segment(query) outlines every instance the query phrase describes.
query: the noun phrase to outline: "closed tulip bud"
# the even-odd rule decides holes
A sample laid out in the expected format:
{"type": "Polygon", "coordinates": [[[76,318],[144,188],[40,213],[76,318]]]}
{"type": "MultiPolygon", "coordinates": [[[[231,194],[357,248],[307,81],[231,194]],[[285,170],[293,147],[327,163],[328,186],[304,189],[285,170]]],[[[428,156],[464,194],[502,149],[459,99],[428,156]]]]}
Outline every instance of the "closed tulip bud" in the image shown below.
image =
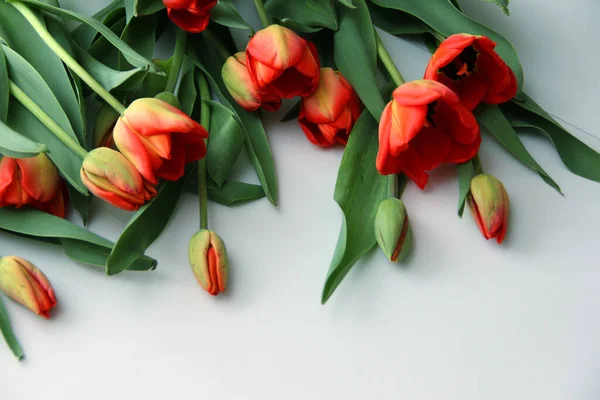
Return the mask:
{"type": "Polygon", "coordinates": [[[491,175],[481,174],[472,179],[471,184],[471,191],[467,198],[469,208],[473,217],[484,237],[488,240],[495,237],[500,245],[504,239],[508,228],[509,208],[509,199],[508,194],[503,184],[497,179],[491,175]]]}
{"type": "Polygon", "coordinates": [[[60,176],[56,167],[46,155],[42,153],[34,157],[17,159],[5,156],[0,161],[0,207],[11,206],[19,207],[30,206],[59,217],[64,218],[68,195],[65,184],[60,176]]]}
{"type": "Polygon", "coordinates": [[[195,233],[190,240],[188,250],[189,262],[198,282],[206,291],[215,296],[224,291],[227,283],[228,275],[228,262],[225,245],[219,236],[215,233],[211,231],[203,229],[195,233]]]}
{"type": "Polygon", "coordinates": [[[396,262],[402,260],[408,253],[412,245],[412,234],[405,205],[401,200],[394,198],[388,198],[379,205],[375,221],[375,235],[380,248],[391,262],[396,262]]]}
{"type": "Polygon", "coordinates": [[[11,256],[0,258],[0,290],[13,300],[21,304],[42,317],[49,318],[50,314],[50,309],[56,305],[56,300],[53,289],[49,281],[43,273],[36,267],[26,260],[19,257],[11,256]]]}
{"type": "Polygon", "coordinates": [[[246,65],[246,52],[240,52],[228,58],[222,69],[222,78],[230,94],[239,105],[248,111],[252,112],[261,107],[269,111],[277,111],[281,105],[281,98],[275,95],[268,93],[262,94],[254,84],[246,65]]]}
{"type": "Polygon", "coordinates": [[[94,150],[87,155],[83,162],[81,173],[81,178],[86,187],[95,195],[118,208],[131,211],[136,210],[146,202],[156,195],[156,189],[144,180],[131,162],[126,159],[121,153],[105,147],[101,147],[94,150]]]}
{"type": "Polygon", "coordinates": [[[194,121],[183,112],[161,100],[154,98],[143,98],[133,102],[118,120],[113,132],[114,143],[122,153],[135,167],[146,181],[154,185],[158,182],[158,177],[175,182],[183,176],[185,164],[197,161],[206,155],[206,147],[204,141],[208,136],[208,132],[198,123],[194,121]]]}
{"type": "Polygon", "coordinates": [[[169,17],[176,25],[190,33],[198,33],[205,30],[210,20],[210,10],[217,4],[217,0],[162,0],[165,6],[169,17]]]}
{"type": "Polygon", "coordinates": [[[316,88],[319,82],[320,70],[320,64],[316,48],[314,44],[305,40],[290,29],[277,24],[273,24],[257,32],[250,40],[246,50],[247,60],[246,64],[255,86],[262,93],[271,93],[280,98],[290,98],[310,95],[316,88]]]}

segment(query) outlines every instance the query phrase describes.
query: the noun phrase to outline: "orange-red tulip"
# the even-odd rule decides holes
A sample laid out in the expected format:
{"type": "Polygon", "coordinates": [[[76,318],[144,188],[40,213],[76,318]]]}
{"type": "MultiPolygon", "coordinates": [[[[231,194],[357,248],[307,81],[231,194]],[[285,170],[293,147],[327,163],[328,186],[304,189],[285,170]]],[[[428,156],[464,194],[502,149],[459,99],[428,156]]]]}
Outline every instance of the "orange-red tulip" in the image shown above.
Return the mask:
{"type": "Polygon", "coordinates": [[[297,96],[308,96],[315,90],[319,82],[320,65],[316,47],[311,43],[302,38],[288,28],[274,24],[256,33],[249,42],[246,50],[247,58],[246,65],[256,88],[259,92],[273,94],[280,98],[291,98],[297,96]]]}
{"type": "Polygon", "coordinates": [[[261,93],[254,84],[246,65],[246,52],[239,52],[228,58],[222,69],[222,78],[228,90],[236,102],[246,110],[252,112],[261,107],[268,111],[277,111],[281,105],[281,98],[271,93],[261,93]]]}
{"type": "Polygon", "coordinates": [[[481,174],[472,179],[471,184],[471,191],[467,198],[468,205],[472,215],[484,237],[488,240],[496,237],[498,244],[503,242],[508,228],[509,212],[509,199],[508,194],[503,184],[497,179],[491,175],[481,174]]]}
{"type": "Polygon", "coordinates": [[[466,34],[456,34],[447,38],[439,47],[433,55],[425,72],[425,78],[441,82],[457,93],[463,103],[469,110],[473,110],[480,102],[491,104],[497,104],[505,102],[513,98],[517,91],[517,83],[514,73],[494,50],[496,45],[493,41],[486,37],[466,34]]]}
{"type": "Polygon", "coordinates": [[[194,121],[181,111],[163,101],[153,98],[145,98],[134,101],[127,109],[117,122],[113,134],[114,142],[123,155],[135,166],[144,179],[153,185],[157,183],[160,177],[174,182],[183,176],[185,164],[197,161],[205,156],[207,150],[203,140],[208,137],[208,132],[198,123],[194,121]]]}
{"type": "Polygon", "coordinates": [[[100,147],[89,153],[84,160],[81,172],[81,178],[86,187],[95,195],[116,207],[126,210],[133,211],[138,209],[147,201],[156,195],[156,189],[145,181],[131,162],[126,159],[120,152],[104,147],[100,147]]]}
{"type": "Polygon", "coordinates": [[[42,153],[34,157],[17,159],[5,156],[0,161],[0,207],[10,206],[21,207],[27,205],[62,218],[65,218],[65,210],[68,199],[68,194],[65,183],[59,175],[57,168],[45,154],[42,153]]]}
{"type": "Polygon", "coordinates": [[[330,68],[321,68],[320,80],[316,90],[309,96],[302,99],[299,121],[300,125],[307,137],[312,143],[324,147],[328,147],[338,143],[345,145],[348,141],[348,137],[356,121],[360,115],[362,107],[360,100],[352,87],[340,73],[330,68]]]}
{"type": "Polygon", "coordinates": [[[460,163],[468,161],[476,155],[481,143],[480,130],[476,120],[471,112],[462,105],[457,95],[441,83],[428,80],[419,80],[404,84],[394,91],[392,101],[386,106],[381,119],[379,131],[379,140],[380,146],[376,163],[378,171],[383,175],[404,173],[423,190],[429,179],[427,172],[444,163],[460,163]]]}
{"type": "Polygon", "coordinates": [[[167,10],[169,18],[177,25],[188,32],[193,33],[198,33],[205,30],[210,20],[210,11],[216,4],[218,0],[162,0],[167,10]]]}
{"type": "Polygon", "coordinates": [[[36,267],[26,260],[19,257],[10,256],[0,258],[0,290],[6,294],[10,298],[26,307],[35,313],[45,318],[49,318],[51,309],[57,304],[53,288],[45,275],[36,267]]]}

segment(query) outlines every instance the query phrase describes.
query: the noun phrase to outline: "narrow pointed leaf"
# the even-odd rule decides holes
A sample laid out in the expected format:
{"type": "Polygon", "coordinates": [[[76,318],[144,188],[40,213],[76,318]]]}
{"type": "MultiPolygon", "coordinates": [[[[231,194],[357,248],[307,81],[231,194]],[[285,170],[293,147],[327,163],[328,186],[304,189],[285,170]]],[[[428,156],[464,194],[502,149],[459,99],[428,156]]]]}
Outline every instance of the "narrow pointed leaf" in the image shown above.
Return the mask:
{"type": "Polygon", "coordinates": [[[4,302],[0,295],[0,330],[8,346],[19,361],[23,359],[24,355],[22,348],[13,330],[9,315],[7,310],[4,304],[4,302]]]}
{"type": "Polygon", "coordinates": [[[246,29],[253,33],[253,29],[243,18],[233,3],[229,0],[220,0],[211,10],[210,16],[211,20],[224,26],[240,29],[246,29]]]}

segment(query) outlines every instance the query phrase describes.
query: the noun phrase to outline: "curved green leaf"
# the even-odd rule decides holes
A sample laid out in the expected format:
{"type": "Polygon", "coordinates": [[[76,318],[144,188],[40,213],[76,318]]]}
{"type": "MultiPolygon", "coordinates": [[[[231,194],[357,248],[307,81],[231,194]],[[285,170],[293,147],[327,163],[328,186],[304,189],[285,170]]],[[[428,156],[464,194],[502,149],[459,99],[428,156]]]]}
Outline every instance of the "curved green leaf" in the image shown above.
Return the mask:
{"type": "Polygon", "coordinates": [[[108,275],[115,275],[129,268],[131,264],[141,257],[152,243],[158,238],[165,228],[174,212],[182,194],[186,179],[196,167],[190,164],[186,169],[186,175],[178,181],[164,183],[155,198],[136,212],[121,234],[108,258],[106,266],[108,275]]]}
{"type": "MultiPolygon", "coordinates": [[[[121,35],[121,39],[134,50],[147,59],[152,59],[155,53],[156,41],[156,30],[157,20],[156,16],[152,14],[152,15],[136,17],[130,20],[125,27],[121,35]]],[[[118,63],[119,70],[129,69],[133,67],[131,64],[129,64],[123,54],[119,54],[118,63]]]]}
{"type": "Polygon", "coordinates": [[[370,0],[378,6],[402,11],[414,16],[445,36],[449,36],[458,33],[466,33],[486,36],[493,40],[497,45],[496,50],[499,54],[512,69],[517,79],[519,88],[521,88],[523,83],[523,70],[517,53],[512,44],[501,35],[479,23],[471,19],[458,10],[449,0],[431,0],[425,1],[403,0],[370,0]]]}
{"type": "Polygon", "coordinates": [[[162,0],[134,0],[134,14],[136,17],[153,14],[164,9],[165,8],[164,4],[162,0]]]}
{"type": "Polygon", "coordinates": [[[285,0],[268,0],[265,5],[267,12],[271,15],[280,20],[285,20],[289,19],[300,26],[304,26],[316,30],[327,28],[333,30],[338,30],[338,23],[335,10],[331,0],[297,0],[293,1],[285,0]]]}
{"type": "MultiPolygon", "coordinates": [[[[0,229],[17,234],[62,245],[67,255],[77,261],[94,266],[104,267],[109,253],[113,246],[112,242],[64,219],[33,209],[26,208],[18,209],[5,207],[0,209],[0,229]]],[[[147,257],[139,257],[131,267],[130,270],[142,271],[155,269],[156,261],[147,257]]]]}
{"type": "Polygon", "coordinates": [[[9,101],[9,79],[5,56],[2,48],[0,45],[0,122],[5,122],[7,118],[8,113],[9,101]]]}
{"type": "Polygon", "coordinates": [[[224,26],[240,29],[246,29],[253,33],[252,27],[246,22],[237,9],[230,0],[220,0],[211,10],[210,16],[212,21],[224,26]]]}
{"type": "Polygon", "coordinates": [[[123,41],[108,28],[97,20],[75,12],[52,6],[37,0],[18,0],[22,2],[29,4],[34,7],[68,19],[75,20],[86,24],[94,28],[105,37],[108,41],[114,45],[133,66],[148,69],[154,72],[158,72],[159,71],[155,65],[149,60],[145,58],[133,49],[123,41]]]}
{"type": "Polygon", "coordinates": [[[0,330],[7,344],[15,356],[19,361],[23,359],[24,355],[22,348],[13,330],[8,313],[5,307],[3,300],[0,295],[0,330]]]}
{"type": "Polygon", "coordinates": [[[355,9],[342,7],[339,14],[340,24],[339,30],[334,33],[334,55],[336,64],[343,75],[352,85],[366,107],[378,122],[385,106],[384,101],[378,89],[377,82],[377,50],[374,29],[368,9],[364,0],[354,0],[355,9]]]}
{"type": "Polygon", "coordinates": [[[392,9],[381,7],[372,3],[369,6],[369,10],[374,24],[381,29],[393,35],[410,35],[427,33],[431,30],[417,18],[407,13],[392,9]]]}
{"type": "Polygon", "coordinates": [[[482,0],[496,5],[503,10],[502,11],[508,16],[510,16],[510,12],[508,7],[510,2],[510,0],[482,0]]]}
{"type": "Polygon", "coordinates": [[[490,105],[482,104],[476,109],[475,114],[479,121],[486,129],[490,133],[516,157],[524,164],[539,174],[545,182],[561,193],[560,187],[537,162],[528,151],[507,119],[497,105],[490,105]]]}
{"type": "Polygon", "coordinates": [[[32,157],[42,152],[48,151],[45,145],[31,141],[13,130],[7,125],[4,122],[0,121],[0,152],[1,154],[15,158],[25,158],[32,157]]]}
{"type": "MultiPolygon", "coordinates": [[[[114,18],[118,15],[118,20],[124,12],[124,4],[123,0],[115,0],[92,16],[92,18],[97,20],[106,26],[111,25],[112,20],[114,23],[114,18]]],[[[71,35],[74,41],[80,46],[85,49],[88,49],[98,35],[98,31],[88,24],[82,23],[72,31],[71,35]]]]}
{"type": "MultiPolygon", "coordinates": [[[[229,181],[220,190],[210,189],[208,191],[208,196],[211,201],[227,206],[231,206],[246,202],[257,200],[264,198],[265,196],[264,192],[261,186],[235,181],[229,181]]],[[[198,190],[196,185],[196,194],[198,190]]]]}
{"type": "Polygon", "coordinates": [[[388,179],[378,173],[375,164],[376,156],[379,148],[377,130],[378,124],[366,110],[358,120],[350,136],[341,164],[336,185],[334,198],[339,205],[344,215],[343,223],[333,259],[331,263],[322,296],[322,302],[326,303],[347,274],[358,260],[365,254],[374,248],[376,241],[375,233],[373,228],[375,218],[379,204],[388,196],[388,179]]]}

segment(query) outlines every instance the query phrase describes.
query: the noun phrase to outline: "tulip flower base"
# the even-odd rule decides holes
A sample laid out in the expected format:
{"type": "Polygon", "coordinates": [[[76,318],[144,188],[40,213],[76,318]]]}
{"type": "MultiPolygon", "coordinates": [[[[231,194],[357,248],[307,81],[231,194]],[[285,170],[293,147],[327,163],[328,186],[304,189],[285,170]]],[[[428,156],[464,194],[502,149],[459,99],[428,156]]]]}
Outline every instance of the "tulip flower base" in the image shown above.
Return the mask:
{"type": "MultiPolygon", "coordinates": [[[[316,149],[344,149],[333,198],[342,213],[342,227],[320,298],[326,304],[358,261],[379,246],[389,261],[409,263],[413,244],[423,237],[411,223],[414,210],[402,200],[406,185],[427,191],[437,183],[429,177],[441,168],[452,168],[459,189],[458,214],[462,216],[466,206],[484,238],[500,244],[511,235],[509,187],[485,170],[492,155],[480,151],[482,144],[491,139],[560,194],[562,189],[527,149],[520,135],[524,129],[541,132],[550,139],[564,165],[575,175],[600,183],[600,154],[567,131],[523,90],[523,70],[516,51],[506,38],[465,15],[457,2],[446,0],[316,0],[312,1],[254,0],[256,13],[248,16],[227,0],[177,0],[115,1],[92,16],[38,0],[0,1],[0,230],[17,236],[62,246],[67,257],[79,263],[100,267],[109,277],[127,271],[153,271],[158,262],[144,254],[164,232],[187,193],[197,198],[200,213],[196,229],[186,239],[190,281],[213,297],[228,293],[229,268],[242,268],[235,244],[219,237],[219,219],[211,219],[209,201],[230,207],[264,199],[275,207],[282,201],[276,168],[287,156],[274,153],[262,120],[269,112],[297,120],[297,133],[316,149]],[[398,36],[418,36],[431,47],[432,56],[415,81],[406,81],[380,37],[380,30],[398,36]],[[133,213],[114,243],[91,231],[95,209],[100,202],[133,213]],[[250,161],[244,169],[239,162],[243,150],[250,161]],[[239,176],[252,176],[256,184],[240,181],[239,176]],[[257,30],[256,14],[264,26],[257,30]]],[[[0,261],[0,289],[8,298],[47,319],[61,300],[50,282],[60,280],[59,272],[48,276],[21,255],[4,254],[0,261]]],[[[13,328],[18,326],[0,299],[0,331],[19,360],[24,355],[13,328]]],[[[508,14],[508,1],[492,1],[508,14]]]]}

